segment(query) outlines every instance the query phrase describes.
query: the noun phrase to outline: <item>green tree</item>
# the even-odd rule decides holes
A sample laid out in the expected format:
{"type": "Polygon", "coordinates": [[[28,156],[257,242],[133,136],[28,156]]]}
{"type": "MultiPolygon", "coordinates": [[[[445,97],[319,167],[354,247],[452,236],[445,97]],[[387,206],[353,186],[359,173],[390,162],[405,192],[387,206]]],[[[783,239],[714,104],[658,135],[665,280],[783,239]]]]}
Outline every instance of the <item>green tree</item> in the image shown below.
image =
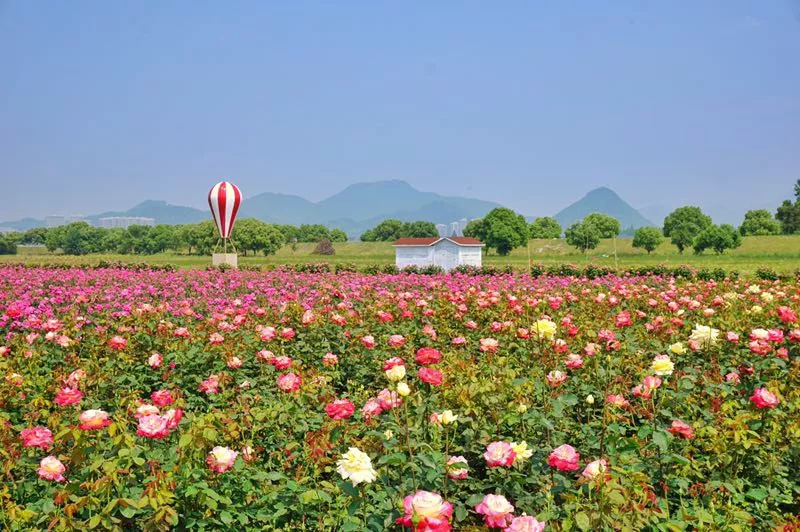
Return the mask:
{"type": "Polygon", "coordinates": [[[582,222],[574,223],[568,227],[565,233],[566,241],[569,245],[575,247],[584,253],[588,250],[596,248],[600,241],[601,237],[599,228],[595,224],[582,222]]]}
{"type": "Polygon", "coordinates": [[[670,237],[672,243],[678,248],[679,253],[683,253],[684,249],[693,245],[695,239],[703,230],[712,225],[712,220],[709,216],[705,215],[699,207],[693,206],[686,206],[676,209],[665,218],[664,222],[663,233],[665,237],[670,237]]]}
{"type": "Polygon", "coordinates": [[[387,219],[380,223],[372,230],[376,241],[393,241],[401,237],[401,233],[403,228],[403,222],[396,219],[387,219]]]}
{"type": "Polygon", "coordinates": [[[635,248],[642,248],[646,250],[648,254],[655,250],[664,240],[660,229],[655,227],[641,227],[635,231],[632,246],[635,248]]]}
{"type": "Polygon", "coordinates": [[[530,237],[538,239],[555,239],[560,238],[562,231],[562,227],[554,217],[537,217],[530,225],[530,237]]]}
{"type": "Polygon", "coordinates": [[[727,249],[733,249],[740,246],[742,239],[741,234],[728,224],[712,225],[704,229],[695,239],[693,245],[695,253],[700,254],[707,249],[713,249],[717,254],[721,254],[727,249]]]}
{"type": "Polygon", "coordinates": [[[346,233],[342,229],[335,228],[330,231],[330,242],[347,242],[348,238],[346,233]]]}
{"type": "Polygon", "coordinates": [[[370,229],[366,231],[360,236],[360,240],[363,242],[373,242],[377,241],[376,235],[375,234],[374,229],[370,229]]]}
{"type": "Polygon", "coordinates": [[[17,253],[17,242],[12,234],[0,234],[0,255],[12,255],[17,253]]]}
{"type": "Polygon", "coordinates": [[[758,236],[779,234],[781,229],[780,223],[776,221],[768,210],[763,209],[757,210],[750,210],[745,213],[744,220],[739,230],[742,235],[746,235],[758,236]]]}
{"type": "Polygon", "coordinates": [[[25,244],[36,244],[41,245],[45,244],[48,231],[48,229],[44,227],[38,227],[27,230],[22,236],[20,243],[25,244]]]}
{"type": "Polygon", "coordinates": [[[318,242],[324,239],[329,239],[330,235],[327,227],[321,224],[303,224],[299,227],[298,242],[318,242]]]}
{"type": "Polygon", "coordinates": [[[786,200],[778,208],[775,218],[781,223],[782,232],[785,234],[792,234],[800,232],[800,179],[798,179],[794,186],[795,200],[793,204],[790,200],[786,200]]]}
{"type": "Polygon", "coordinates": [[[400,237],[410,237],[414,238],[433,237],[438,237],[438,232],[434,223],[426,221],[415,221],[413,222],[407,222],[403,224],[400,233],[400,237]]]}
{"type": "Polygon", "coordinates": [[[601,238],[613,238],[619,235],[621,229],[619,221],[615,218],[611,216],[599,213],[591,213],[583,219],[582,223],[593,225],[597,228],[601,238]]]}
{"type": "Polygon", "coordinates": [[[488,249],[495,249],[499,255],[505,256],[514,248],[526,245],[528,241],[528,225],[524,217],[510,209],[506,208],[495,208],[486,215],[483,219],[485,226],[485,234],[482,240],[488,249]]]}
{"type": "Polygon", "coordinates": [[[287,243],[296,242],[300,241],[300,231],[298,227],[293,225],[285,224],[279,224],[275,226],[284,236],[284,242],[287,243]]]}
{"type": "Polygon", "coordinates": [[[464,236],[481,240],[485,242],[488,229],[488,227],[484,219],[478,219],[476,220],[472,220],[468,223],[463,232],[464,236]]]}
{"type": "Polygon", "coordinates": [[[86,222],[75,222],[66,225],[64,231],[60,247],[65,254],[72,255],[84,255],[98,249],[103,245],[99,242],[95,242],[95,238],[100,239],[100,235],[86,222]]]}

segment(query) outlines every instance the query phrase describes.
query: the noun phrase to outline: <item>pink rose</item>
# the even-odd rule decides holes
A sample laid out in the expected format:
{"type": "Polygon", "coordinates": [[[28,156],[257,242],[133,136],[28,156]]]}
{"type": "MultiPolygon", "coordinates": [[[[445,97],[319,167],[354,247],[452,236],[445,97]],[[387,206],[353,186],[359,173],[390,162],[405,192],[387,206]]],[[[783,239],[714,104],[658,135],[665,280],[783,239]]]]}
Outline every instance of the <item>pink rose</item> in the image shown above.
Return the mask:
{"type": "Polygon", "coordinates": [[[336,420],[342,420],[351,417],[354,412],[355,408],[354,404],[350,401],[346,399],[338,399],[326,405],[325,410],[330,418],[336,420]]]}
{"type": "Polygon", "coordinates": [[[483,456],[484,456],[488,467],[510,467],[513,465],[516,455],[511,444],[506,441],[497,441],[489,444],[483,456]]]}
{"type": "Polygon", "coordinates": [[[82,430],[98,430],[104,428],[112,423],[107,412],[100,410],[93,410],[87,410],[80,414],[79,418],[80,422],[79,427],[82,430]]]}
{"type": "Polygon", "coordinates": [[[328,367],[337,365],[338,363],[338,356],[332,353],[326,353],[323,357],[323,365],[328,367]]]}
{"type": "Polygon", "coordinates": [[[510,524],[513,518],[514,506],[502,495],[489,494],[484,496],[483,500],[475,508],[476,512],[484,516],[484,520],[486,525],[491,528],[505,528],[510,524]]]}
{"type": "Polygon", "coordinates": [[[534,516],[528,516],[523,514],[522,516],[514,517],[509,526],[503,532],[542,532],[545,528],[547,522],[539,522],[534,516]]]}
{"type": "Polygon", "coordinates": [[[556,468],[562,471],[573,471],[578,469],[580,456],[578,452],[571,446],[567,444],[564,444],[555,449],[549,456],[548,461],[548,465],[556,468]]]}
{"type": "Polygon", "coordinates": [[[206,461],[210,469],[215,472],[220,474],[226,472],[233,466],[237,456],[240,453],[227,447],[215,446],[207,456],[206,461]]]}
{"type": "Polygon", "coordinates": [[[404,516],[397,519],[395,522],[416,532],[447,532],[451,529],[450,521],[453,511],[452,505],[444,500],[439,494],[425,491],[419,491],[404,498],[404,516]]]}
{"type": "Polygon", "coordinates": [[[47,480],[61,482],[67,481],[66,480],[63,475],[66,469],[62,462],[54,456],[49,456],[41,459],[39,468],[37,472],[40,478],[47,480]]]}
{"type": "Polygon", "coordinates": [[[422,347],[416,351],[415,358],[416,362],[421,365],[428,365],[435,364],[441,361],[441,353],[437,349],[429,347],[422,347]]]}
{"type": "Polygon", "coordinates": [[[451,456],[448,460],[446,466],[448,477],[454,480],[463,480],[468,478],[468,463],[466,458],[462,456],[451,456]]]}
{"type": "Polygon", "coordinates": [[[151,395],[151,399],[155,405],[161,407],[166,406],[173,403],[174,400],[170,391],[165,389],[164,389],[153,392],[151,395]]]}
{"type": "Polygon", "coordinates": [[[148,359],[148,365],[154,369],[158,368],[162,365],[163,361],[163,356],[158,353],[153,353],[148,359]]]}
{"type": "Polygon", "coordinates": [[[148,438],[155,439],[161,439],[169,435],[168,424],[168,420],[164,417],[157,414],[151,414],[146,416],[139,418],[137,430],[137,435],[148,438]]]}
{"type": "Polygon", "coordinates": [[[438,386],[442,385],[443,381],[443,376],[441,371],[434,369],[423,367],[418,371],[418,375],[421,380],[429,385],[438,386]]]}
{"type": "Polygon", "coordinates": [[[300,377],[295,374],[291,372],[280,376],[277,381],[278,387],[281,391],[289,393],[296,392],[300,388],[302,381],[300,377]]]}
{"type": "Polygon", "coordinates": [[[777,396],[765,388],[756,388],[749,400],[759,409],[765,409],[777,406],[779,403],[777,396]]]}
{"type": "Polygon", "coordinates": [[[695,437],[694,436],[693,428],[689,425],[680,420],[673,420],[671,427],[666,430],[675,435],[679,435],[687,439],[691,439],[695,437]]]}
{"type": "Polygon", "coordinates": [[[127,340],[120,336],[114,336],[109,340],[108,344],[110,349],[117,350],[124,350],[127,344],[127,340]]]}
{"type": "Polygon", "coordinates": [[[54,400],[57,405],[62,406],[67,406],[77,404],[79,404],[83,395],[80,391],[74,388],[65,387],[58,391],[56,395],[54,400]]]}
{"type": "Polygon", "coordinates": [[[34,426],[36,427],[23,429],[21,432],[21,437],[24,447],[36,447],[47,450],[53,445],[53,439],[51,431],[47,428],[42,426],[34,426]]]}
{"type": "Polygon", "coordinates": [[[365,347],[369,348],[373,348],[375,345],[375,340],[373,336],[369,335],[368,335],[361,338],[361,342],[365,347]]]}

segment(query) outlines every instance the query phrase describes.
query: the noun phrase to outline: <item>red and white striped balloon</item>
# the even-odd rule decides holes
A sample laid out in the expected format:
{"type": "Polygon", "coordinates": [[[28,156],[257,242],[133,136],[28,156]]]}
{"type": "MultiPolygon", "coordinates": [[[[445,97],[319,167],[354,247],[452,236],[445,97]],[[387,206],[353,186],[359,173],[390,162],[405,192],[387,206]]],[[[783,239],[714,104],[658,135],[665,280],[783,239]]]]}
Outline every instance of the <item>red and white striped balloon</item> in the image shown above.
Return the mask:
{"type": "Polygon", "coordinates": [[[242,196],[238,187],[232,183],[224,181],[213,186],[209,193],[208,200],[214,221],[222,239],[226,239],[230,237],[241,201],[242,196]]]}

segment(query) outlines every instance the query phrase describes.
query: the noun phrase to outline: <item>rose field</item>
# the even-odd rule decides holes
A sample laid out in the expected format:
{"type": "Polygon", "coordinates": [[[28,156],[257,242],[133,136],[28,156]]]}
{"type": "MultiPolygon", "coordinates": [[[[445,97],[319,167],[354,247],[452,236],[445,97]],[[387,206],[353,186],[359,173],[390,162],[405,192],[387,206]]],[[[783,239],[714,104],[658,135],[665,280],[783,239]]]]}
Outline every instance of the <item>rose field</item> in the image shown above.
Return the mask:
{"type": "Polygon", "coordinates": [[[57,269],[0,266],[0,521],[4,530],[87,529],[344,530],[796,530],[800,524],[800,290],[797,281],[693,280],[655,276],[587,278],[501,274],[488,276],[394,274],[132,270],[116,268],[57,269]]]}

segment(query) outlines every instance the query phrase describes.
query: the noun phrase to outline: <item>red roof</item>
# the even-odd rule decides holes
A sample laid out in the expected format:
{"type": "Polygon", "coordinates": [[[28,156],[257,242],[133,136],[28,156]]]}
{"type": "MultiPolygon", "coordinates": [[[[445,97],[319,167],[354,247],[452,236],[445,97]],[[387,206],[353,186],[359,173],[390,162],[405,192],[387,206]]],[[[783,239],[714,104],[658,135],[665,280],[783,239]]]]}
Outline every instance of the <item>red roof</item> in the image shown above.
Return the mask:
{"type": "Polygon", "coordinates": [[[458,245],[467,246],[482,245],[481,241],[477,239],[468,237],[424,237],[422,238],[401,238],[395,241],[393,245],[396,246],[429,246],[434,244],[443,239],[449,240],[458,245]]]}

